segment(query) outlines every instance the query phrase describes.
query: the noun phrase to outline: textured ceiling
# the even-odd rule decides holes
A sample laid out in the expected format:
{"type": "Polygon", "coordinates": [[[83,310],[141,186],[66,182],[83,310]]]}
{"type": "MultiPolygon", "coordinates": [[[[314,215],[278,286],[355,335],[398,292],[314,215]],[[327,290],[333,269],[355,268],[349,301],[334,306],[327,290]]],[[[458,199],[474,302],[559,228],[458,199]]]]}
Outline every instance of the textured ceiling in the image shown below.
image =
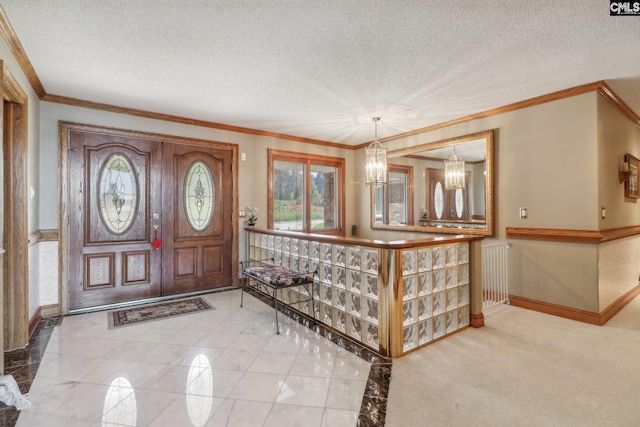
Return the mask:
{"type": "Polygon", "coordinates": [[[0,0],[5,12],[47,93],[102,103],[350,145],[371,141],[373,134],[372,116],[380,116],[379,136],[383,138],[602,79],[636,112],[640,114],[640,16],[609,17],[609,3],[604,0],[507,2],[503,0],[463,1],[417,1],[345,0],[334,1],[282,0],[265,1],[175,0],[0,0]]]}

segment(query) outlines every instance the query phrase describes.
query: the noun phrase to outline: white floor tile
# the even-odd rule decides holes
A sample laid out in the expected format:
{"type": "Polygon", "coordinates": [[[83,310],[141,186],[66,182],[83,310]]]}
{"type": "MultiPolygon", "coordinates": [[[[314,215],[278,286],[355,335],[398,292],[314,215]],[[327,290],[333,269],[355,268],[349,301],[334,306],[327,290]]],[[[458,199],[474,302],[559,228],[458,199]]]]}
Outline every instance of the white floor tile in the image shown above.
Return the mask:
{"type": "Polygon", "coordinates": [[[260,352],[256,358],[248,369],[248,372],[257,372],[279,374],[288,374],[294,361],[297,358],[296,354],[268,352],[260,352]]]}
{"type": "Polygon", "coordinates": [[[332,358],[327,358],[311,355],[298,354],[290,370],[290,375],[307,376],[326,378],[330,378],[334,367],[334,362],[332,358]]]}
{"type": "Polygon", "coordinates": [[[335,379],[343,379],[367,381],[370,369],[370,364],[363,360],[355,356],[348,356],[346,357],[338,357],[333,364],[333,369],[331,377],[335,379]]]}
{"type": "Polygon", "coordinates": [[[271,410],[269,415],[263,427],[312,427],[321,426],[323,414],[323,409],[321,408],[298,406],[275,404],[271,410]]]}
{"type": "Polygon", "coordinates": [[[229,395],[230,398],[234,399],[251,400],[267,402],[274,402],[284,381],[285,375],[272,374],[252,372],[247,372],[233,389],[229,395]]]}
{"type": "Polygon", "coordinates": [[[236,400],[232,399],[225,399],[217,409],[209,421],[206,426],[215,427],[219,426],[232,427],[254,427],[263,425],[272,407],[272,403],[253,401],[236,400]]]}
{"type": "Polygon", "coordinates": [[[326,408],[323,416],[322,423],[322,427],[353,427],[357,425],[357,420],[359,415],[359,411],[352,411],[336,409],[326,408]]]}
{"type": "MultiPolygon", "coordinates": [[[[347,394],[339,384],[361,379],[370,364],[345,357],[337,346],[283,315],[279,316],[282,334],[275,334],[275,318],[273,309],[250,295],[245,295],[245,308],[239,308],[239,292],[227,292],[203,296],[217,309],[176,318],[111,329],[107,327],[107,313],[92,313],[67,317],[54,331],[29,394],[33,406],[21,413],[18,426],[121,427],[130,425],[138,427],[187,426],[196,425],[238,427],[274,426],[355,426],[358,411],[341,409],[327,397],[333,387],[344,399],[347,394]]],[[[343,402],[343,406],[355,406],[343,402]]]]}
{"type": "Polygon", "coordinates": [[[261,352],[248,350],[228,348],[222,351],[217,358],[216,358],[211,362],[212,366],[218,369],[246,371],[251,364],[253,363],[260,353],[261,352]]]}
{"type": "Polygon", "coordinates": [[[220,406],[223,401],[221,398],[209,397],[189,397],[185,395],[181,395],[180,397],[175,399],[167,406],[159,409],[155,417],[149,424],[150,427],[198,426],[204,426],[214,413],[220,406]]]}
{"type": "Polygon", "coordinates": [[[356,411],[360,409],[366,385],[366,381],[355,381],[339,379],[331,379],[326,405],[328,408],[341,409],[356,411]]]}
{"type": "Polygon", "coordinates": [[[223,348],[227,348],[232,342],[236,340],[240,333],[234,333],[226,331],[220,330],[215,330],[210,332],[197,341],[196,345],[201,346],[223,348]]]}
{"type": "Polygon", "coordinates": [[[330,383],[329,378],[318,378],[306,376],[297,376],[289,375],[284,381],[275,402],[284,404],[319,407],[324,407],[326,402],[330,383]]]}

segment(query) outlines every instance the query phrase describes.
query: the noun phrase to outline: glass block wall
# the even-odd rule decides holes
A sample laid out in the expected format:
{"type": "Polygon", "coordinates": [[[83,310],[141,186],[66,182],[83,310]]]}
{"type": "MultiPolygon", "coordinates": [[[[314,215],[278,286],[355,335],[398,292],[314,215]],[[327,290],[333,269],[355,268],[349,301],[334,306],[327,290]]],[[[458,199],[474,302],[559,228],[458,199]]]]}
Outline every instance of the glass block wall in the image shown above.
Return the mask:
{"type": "Polygon", "coordinates": [[[469,325],[469,245],[465,242],[446,246],[428,247],[401,251],[403,294],[402,300],[403,352],[409,351],[469,325]]]}
{"type": "Polygon", "coordinates": [[[394,249],[391,243],[387,249],[352,244],[353,238],[346,242],[322,242],[293,237],[249,231],[248,238],[249,260],[273,260],[274,264],[305,272],[318,271],[318,279],[313,296],[315,304],[311,304],[307,290],[300,286],[278,291],[278,299],[285,303],[301,302],[293,307],[385,355],[397,357],[470,325],[470,270],[468,241],[433,244],[418,242],[411,248],[394,249]],[[389,276],[390,283],[383,283],[380,274],[386,267],[395,273],[389,276]],[[383,258],[392,259],[393,266],[379,266],[383,258]],[[400,292],[392,297],[390,291],[396,283],[400,292]],[[381,317],[391,324],[381,324],[381,317]],[[383,291],[387,297],[380,298],[383,291]]]}
{"type": "MultiPolygon", "coordinates": [[[[308,302],[296,304],[295,308],[344,333],[365,345],[379,351],[379,299],[378,266],[381,249],[321,242],[249,231],[249,259],[254,260],[273,260],[274,264],[303,272],[318,271],[319,282],[315,287],[315,313],[311,314],[312,304],[308,302]]],[[[304,287],[294,287],[278,292],[278,299],[286,303],[298,301],[309,298],[304,287]]]]}

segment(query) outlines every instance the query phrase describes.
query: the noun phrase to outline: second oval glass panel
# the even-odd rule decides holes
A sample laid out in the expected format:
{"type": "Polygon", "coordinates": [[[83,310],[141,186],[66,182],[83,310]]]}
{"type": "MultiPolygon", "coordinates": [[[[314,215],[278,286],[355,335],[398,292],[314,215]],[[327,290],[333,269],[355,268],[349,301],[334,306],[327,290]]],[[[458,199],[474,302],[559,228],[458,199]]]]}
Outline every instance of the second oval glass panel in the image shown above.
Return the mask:
{"type": "Polygon", "coordinates": [[[207,228],[212,221],[214,209],[215,190],[212,175],[208,166],[203,161],[196,161],[191,165],[186,174],[185,183],[184,200],[187,219],[192,228],[197,231],[201,231],[207,228]]]}

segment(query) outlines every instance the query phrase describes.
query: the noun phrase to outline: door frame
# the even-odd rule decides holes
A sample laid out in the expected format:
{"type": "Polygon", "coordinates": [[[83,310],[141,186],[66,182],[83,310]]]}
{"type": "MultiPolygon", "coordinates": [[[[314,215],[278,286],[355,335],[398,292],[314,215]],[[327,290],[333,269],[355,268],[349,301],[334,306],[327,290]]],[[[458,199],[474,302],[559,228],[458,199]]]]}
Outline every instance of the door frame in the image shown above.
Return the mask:
{"type": "MultiPolygon", "coordinates": [[[[232,181],[232,226],[233,230],[232,245],[232,286],[237,286],[238,280],[239,253],[238,210],[238,145],[234,144],[194,138],[183,137],[94,125],[65,121],[59,121],[59,195],[59,228],[60,232],[59,243],[59,292],[60,310],[62,314],[69,313],[69,297],[70,293],[69,280],[70,251],[69,242],[70,235],[69,214],[69,207],[70,133],[74,131],[92,132],[102,134],[155,140],[161,142],[227,150],[231,151],[232,181]]],[[[176,298],[174,295],[158,298],[163,299],[176,298]]]]}
{"type": "Polygon", "coordinates": [[[2,74],[2,143],[0,147],[3,155],[2,176],[4,190],[0,192],[2,216],[7,209],[9,218],[3,218],[3,230],[6,223],[8,231],[4,236],[0,235],[7,242],[5,248],[7,252],[2,258],[0,269],[0,283],[2,291],[2,310],[3,350],[11,350],[24,347],[29,341],[29,280],[28,195],[28,97],[3,62],[0,61],[0,70],[2,74]],[[15,185],[10,185],[12,181],[5,178],[11,176],[15,185]],[[9,200],[8,207],[3,203],[9,200]],[[5,278],[7,283],[2,283],[5,278]],[[5,152],[9,153],[5,158],[5,152]]]}

